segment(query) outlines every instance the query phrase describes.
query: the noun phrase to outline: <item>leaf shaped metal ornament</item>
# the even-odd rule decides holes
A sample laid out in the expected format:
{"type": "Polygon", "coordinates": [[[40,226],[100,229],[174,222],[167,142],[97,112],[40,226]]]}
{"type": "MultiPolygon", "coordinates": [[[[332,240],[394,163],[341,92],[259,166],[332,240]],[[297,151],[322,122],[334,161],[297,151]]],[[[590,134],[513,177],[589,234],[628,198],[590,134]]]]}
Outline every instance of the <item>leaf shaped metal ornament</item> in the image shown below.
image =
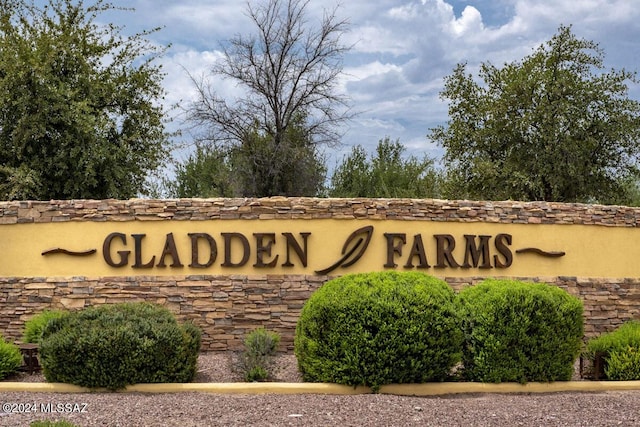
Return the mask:
{"type": "Polygon", "coordinates": [[[361,228],[355,231],[346,239],[341,252],[343,256],[335,263],[328,267],[322,270],[317,270],[315,274],[323,275],[327,274],[339,267],[345,268],[350,266],[357,262],[364,254],[371,240],[372,234],[373,236],[374,227],[370,225],[361,228]]]}

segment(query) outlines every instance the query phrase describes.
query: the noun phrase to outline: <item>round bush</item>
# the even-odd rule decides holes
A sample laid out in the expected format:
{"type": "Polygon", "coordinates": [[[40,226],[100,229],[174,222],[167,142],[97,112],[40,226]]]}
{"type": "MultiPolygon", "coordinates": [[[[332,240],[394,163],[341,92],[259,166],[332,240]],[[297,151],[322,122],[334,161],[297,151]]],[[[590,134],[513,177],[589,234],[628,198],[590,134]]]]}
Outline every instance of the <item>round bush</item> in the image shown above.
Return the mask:
{"type": "Polygon", "coordinates": [[[463,375],[467,380],[486,382],[501,382],[556,381],[569,380],[573,373],[573,366],[581,347],[583,332],[583,308],[580,300],[557,287],[541,283],[530,283],[512,280],[488,279],[478,285],[464,289],[459,293],[465,338],[463,350],[463,375]]]}
{"type": "Polygon", "coordinates": [[[92,388],[103,387],[114,390],[136,383],[189,382],[195,375],[197,358],[200,347],[200,329],[189,323],[180,326],[171,312],[163,307],[146,303],[125,303],[92,307],[49,321],[43,332],[40,347],[41,364],[47,381],[69,383],[92,388]]]}
{"type": "Polygon", "coordinates": [[[22,355],[17,345],[7,342],[0,336],[0,379],[3,379],[18,370],[22,364],[22,355]]]}
{"type": "Polygon", "coordinates": [[[452,368],[460,359],[462,338],[458,315],[455,309],[455,294],[446,282],[417,272],[390,272],[347,275],[329,281],[314,293],[304,306],[296,328],[294,349],[304,381],[371,386],[375,392],[381,385],[393,383],[419,383],[446,380],[452,368]]]}

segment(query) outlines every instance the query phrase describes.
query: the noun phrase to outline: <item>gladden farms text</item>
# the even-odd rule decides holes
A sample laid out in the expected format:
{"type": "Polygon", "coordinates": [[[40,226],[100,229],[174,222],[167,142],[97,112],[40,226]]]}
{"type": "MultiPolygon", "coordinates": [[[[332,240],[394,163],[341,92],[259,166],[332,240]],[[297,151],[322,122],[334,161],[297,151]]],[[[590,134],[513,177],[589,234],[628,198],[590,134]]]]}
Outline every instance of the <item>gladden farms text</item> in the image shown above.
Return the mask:
{"type": "MultiPolygon", "coordinates": [[[[114,231],[104,239],[102,250],[104,260],[110,267],[121,268],[128,266],[135,269],[170,268],[183,268],[186,263],[189,268],[206,269],[217,263],[222,267],[229,268],[242,267],[250,263],[254,268],[261,269],[296,266],[306,268],[313,255],[310,249],[310,232],[290,233],[253,233],[249,235],[235,232],[221,233],[215,237],[207,233],[188,233],[184,236],[176,236],[172,233],[167,233],[162,244],[152,248],[145,240],[146,234],[126,234],[114,231]],[[188,249],[178,249],[177,238],[183,243],[189,241],[188,249]]],[[[383,233],[382,238],[387,252],[376,255],[384,268],[395,268],[399,266],[405,269],[454,268],[504,269],[510,267],[513,261],[513,254],[510,248],[513,239],[511,234],[483,235],[465,235],[457,237],[450,234],[414,235],[409,237],[404,233],[383,233]]],[[[333,247],[324,239],[321,250],[325,253],[335,252],[337,261],[324,269],[314,270],[318,274],[327,274],[339,267],[347,267],[356,263],[365,253],[374,234],[372,225],[355,231],[341,246],[333,247]]]]}

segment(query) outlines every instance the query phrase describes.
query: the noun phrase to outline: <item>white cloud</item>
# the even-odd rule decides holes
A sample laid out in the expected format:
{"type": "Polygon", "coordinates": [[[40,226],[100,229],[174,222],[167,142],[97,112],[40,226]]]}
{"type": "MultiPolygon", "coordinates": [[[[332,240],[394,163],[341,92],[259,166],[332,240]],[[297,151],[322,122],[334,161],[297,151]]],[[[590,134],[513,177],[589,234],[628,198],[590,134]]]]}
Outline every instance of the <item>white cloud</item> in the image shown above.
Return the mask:
{"type": "Polygon", "coordinates": [[[454,19],[451,25],[454,34],[458,37],[470,32],[478,33],[483,31],[484,27],[481,14],[477,9],[471,6],[466,6],[462,13],[462,16],[458,19],[454,19]]]}
{"type": "MultiPolygon", "coordinates": [[[[214,36],[220,34],[230,37],[248,26],[249,20],[245,13],[245,3],[234,0],[217,1],[213,2],[199,1],[192,1],[186,2],[169,2],[169,6],[163,9],[162,15],[166,22],[174,22],[183,29],[191,33],[199,33],[201,37],[206,38],[207,34],[214,36]]],[[[213,45],[222,40],[210,39],[213,45]]]]}
{"type": "Polygon", "coordinates": [[[200,77],[208,74],[211,66],[223,56],[218,52],[203,51],[201,52],[185,47],[181,47],[171,51],[163,60],[163,68],[166,74],[164,82],[164,86],[167,93],[167,103],[172,105],[178,102],[195,99],[197,94],[196,90],[191,78],[199,79],[200,77]]]}
{"type": "Polygon", "coordinates": [[[398,38],[392,28],[383,28],[371,25],[367,25],[354,30],[345,37],[346,45],[352,45],[354,52],[371,53],[388,53],[394,55],[401,55],[410,50],[406,40],[398,38]]]}
{"type": "Polygon", "coordinates": [[[382,63],[378,60],[355,67],[346,67],[344,70],[344,75],[343,79],[347,85],[350,82],[360,82],[372,78],[378,78],[381,76],[391,73],[396,74],[401,71],[401,67],[395,64],[389,63],[382,63]]]}
{"type": "Polygon", "coordinates": [[[410,4],[404,5],[397,7],[391,8],[388,12],[388,16],[393,19],[406,22],[410,22],[419,15],[418,5],[415,2],[410,4]]]}

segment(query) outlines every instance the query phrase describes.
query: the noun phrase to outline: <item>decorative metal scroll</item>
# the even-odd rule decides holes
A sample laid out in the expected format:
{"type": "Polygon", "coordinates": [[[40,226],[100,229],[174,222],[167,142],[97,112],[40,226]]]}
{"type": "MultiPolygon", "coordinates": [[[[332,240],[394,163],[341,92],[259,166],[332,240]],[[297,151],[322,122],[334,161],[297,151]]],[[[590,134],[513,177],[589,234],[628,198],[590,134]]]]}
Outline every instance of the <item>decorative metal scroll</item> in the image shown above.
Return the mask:
{"type": "Polygon", "coordinates": [[[96,248],[83,251],[73,251],[62,248],[54,248],[52,249],[46,250],[42,252],[42,256],[50,255],[55,254],[61,254],[73,256],[88,256],[93,254],[97,252],[96,248]]]}
{"type": "Polygon", "coordinates": [[[516,250],[515,252],[519,254],[526,253],[533,253],[541,256],[555,258],[564,256],[566,253],[563,251],[545,251],[538,248],[534,248],[532,247],[530,248],[524,248],[516,250]]]}

